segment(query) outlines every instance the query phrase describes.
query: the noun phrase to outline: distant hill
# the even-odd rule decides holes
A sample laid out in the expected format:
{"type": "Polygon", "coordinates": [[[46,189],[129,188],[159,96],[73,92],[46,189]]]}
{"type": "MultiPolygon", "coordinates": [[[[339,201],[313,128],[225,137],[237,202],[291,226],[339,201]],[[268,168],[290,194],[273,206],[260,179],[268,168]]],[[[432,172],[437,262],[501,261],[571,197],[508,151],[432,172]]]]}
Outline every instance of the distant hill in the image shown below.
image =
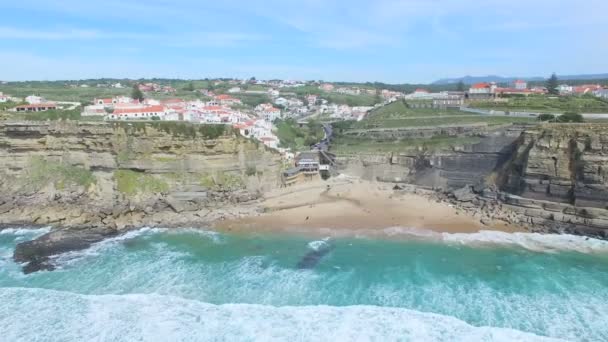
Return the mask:
{"type": "MultiPolygon", "coordinates": [[[[489,75],[487,76],[466,76],[459,78],[451,78],[441,79],[434,82],[431,84],[438,85],[444,85],[455,84],[461,81],[466,84],[471,84],[483,82],[487,82],[508,83],[518,79],[522,79],[528,81],[542,81],[546,79],[546,77],[524,77],[520,78],[516,77],[506,77],[494,75],[489,75]]],[[[558,78],[565,81],[570,80],[593,80],[608,79],[608,73],[603,74],[574,75],[558,75],[558,78]]]]}

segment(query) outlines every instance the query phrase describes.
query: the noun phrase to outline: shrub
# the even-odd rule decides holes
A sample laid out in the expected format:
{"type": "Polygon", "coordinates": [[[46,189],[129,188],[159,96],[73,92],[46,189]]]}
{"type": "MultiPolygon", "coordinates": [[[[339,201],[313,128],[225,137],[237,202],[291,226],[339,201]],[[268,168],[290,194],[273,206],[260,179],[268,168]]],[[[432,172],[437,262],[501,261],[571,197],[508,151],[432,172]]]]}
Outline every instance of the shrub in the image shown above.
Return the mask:
{"type": "Polygon", "coordinates": [[[555,115],[551,114],[542,114],[538,116],[537,120],[542,121],[553,121],[555,119],[555,115]]]}
{"type": "Polygon", "coordinates": [[[150,175],[130,170],[118,170],[114,172],[114,177],[116,182],[117,188],[119,191],[128,195],[134,195],[138,193],[160,193],[167,192],[169,188],[168,184],[162,180],[150,175]]]}
{"type": "Polygon", "coordinates": [[[574,112],[567,112],[557,118],[558,123],[559,122],[566,123],[579,123],[584,122],[584,120],[581,114],[574,112]]]}

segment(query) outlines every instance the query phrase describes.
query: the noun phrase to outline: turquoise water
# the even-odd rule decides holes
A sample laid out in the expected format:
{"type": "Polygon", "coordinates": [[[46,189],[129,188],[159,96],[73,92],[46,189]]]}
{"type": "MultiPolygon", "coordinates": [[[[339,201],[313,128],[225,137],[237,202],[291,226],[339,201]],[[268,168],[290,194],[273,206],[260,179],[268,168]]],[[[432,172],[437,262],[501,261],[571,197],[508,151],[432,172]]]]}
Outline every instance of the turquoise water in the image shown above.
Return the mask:
{"type": "Polygon", "coordinates": [[[96,245],[86,251],[70,253],[57,259],[60,270],[23,275],[11,259],[15,245],[45,232],[13,229],[0,232],[0,339],[4,341],[176,341],[224,340],[229,341],[273,340],[382,341],[479,341],[548,340],[597,341],[608,340],[608,242],[569,236],[543,236],[532,234],[481,233],[475,234],[429,234],[430,238],[416,241],[388,241],[363,238],[318,240],[314,238],[282,235],[233,235],[191,230],[140,230],[96,245]],[[328,251],[312,269],[297,269],[302,256],[315,251],[328,251]]]}

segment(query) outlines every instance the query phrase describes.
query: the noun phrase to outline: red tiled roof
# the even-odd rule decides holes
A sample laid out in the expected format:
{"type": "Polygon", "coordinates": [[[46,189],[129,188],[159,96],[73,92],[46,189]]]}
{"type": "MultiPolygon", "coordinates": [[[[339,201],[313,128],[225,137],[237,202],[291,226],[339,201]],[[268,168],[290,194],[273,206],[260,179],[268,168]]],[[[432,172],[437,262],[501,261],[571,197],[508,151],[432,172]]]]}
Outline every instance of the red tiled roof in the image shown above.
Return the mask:
{"type": "Polygon", "coordinates": [[[527,83],[526,81],[522,80],[517,80],[513,82],[516,84],[520,84],[527,83]]]}
{"type": "Polygon", "coordinates": [[[490,84],[488,83],[478,83],[471,86],[472,89],[478,89],[489,88],[490,86],[490,84]]]}
{"type": "Polygon", "coordinates": [[[418,93],[429,93],[429,91],[425,89],[419,88],[420,89],[416,89],[415,92],[418,93]]]}
{"type": "Polygon", "coordinates": [[[123,114],[144,113],[151,113],[164,112],[164,107],[159,105],[155,105],[157,106],[140,107],[130,108],[121,108],[115,109],[114,114],[123,114]]]}
{"type": "Polygon", "coordinates": [[[233,100],[235,99],[228,95],[218,95],[216,98],[216,99],[221,100],[233,100]]]}
{"type": "Polygon", "coordinates": [[[102,103],[107,104],[111,104],[113,103],[113,99],[111,98],[107,98],[103,99],[96,99],[96,102],[102,101],[102,103]]]}

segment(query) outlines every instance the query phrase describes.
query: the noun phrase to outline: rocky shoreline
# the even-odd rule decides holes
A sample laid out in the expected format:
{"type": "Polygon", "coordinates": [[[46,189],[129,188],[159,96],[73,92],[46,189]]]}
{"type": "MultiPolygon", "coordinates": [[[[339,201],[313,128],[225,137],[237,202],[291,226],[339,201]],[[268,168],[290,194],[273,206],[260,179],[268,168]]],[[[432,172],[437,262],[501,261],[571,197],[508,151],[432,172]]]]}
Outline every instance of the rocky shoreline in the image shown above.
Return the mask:
{"type": "Polygon", "coordinates": [[[412,185],[396,185],[394,189],[398,192],[418,194],[437,202],[452,206],[466,213],[479,219],[480,223],[485,224],[495,221],[500,221],[513,225],[521,227],[530,232],[534,232],[550,234],[563,234],[582,235],[602,239],[608,239],[608,210],[593,208],[581,208],[567,204],[524,198],[489,188],[477,189],[473,186],[469,185],[457,190],[438,190],[412,185]]]}

